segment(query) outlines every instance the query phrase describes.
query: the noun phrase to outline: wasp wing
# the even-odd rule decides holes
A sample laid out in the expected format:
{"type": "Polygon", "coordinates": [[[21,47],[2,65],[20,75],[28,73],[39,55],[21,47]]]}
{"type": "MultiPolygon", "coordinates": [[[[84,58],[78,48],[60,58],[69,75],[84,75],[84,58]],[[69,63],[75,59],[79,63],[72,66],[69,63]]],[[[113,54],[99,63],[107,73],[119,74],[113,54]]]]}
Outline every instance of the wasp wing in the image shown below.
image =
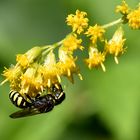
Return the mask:
{"type": "Polygon", "coordinates": [[[36,115],[42,113],[36,108],[25,108],[27,109],[20,110],[11,114],[12,115],[8,116],[14,119],[24,117],[36,115]]]}

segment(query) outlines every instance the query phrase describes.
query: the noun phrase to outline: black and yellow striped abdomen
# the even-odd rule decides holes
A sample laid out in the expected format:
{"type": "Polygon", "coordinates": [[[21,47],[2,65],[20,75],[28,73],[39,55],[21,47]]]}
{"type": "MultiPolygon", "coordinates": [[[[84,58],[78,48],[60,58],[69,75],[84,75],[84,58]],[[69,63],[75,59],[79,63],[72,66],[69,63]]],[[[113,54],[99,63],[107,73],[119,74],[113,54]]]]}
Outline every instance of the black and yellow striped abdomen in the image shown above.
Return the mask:
{"type": "Polygon", "coordinates": [[[31,103],[25,100],[24,98],[19,92],[11,90],[9,96],[10,99],[12,103],[16,106],[20,108],[27,108],[31,106],[31,103]]]}

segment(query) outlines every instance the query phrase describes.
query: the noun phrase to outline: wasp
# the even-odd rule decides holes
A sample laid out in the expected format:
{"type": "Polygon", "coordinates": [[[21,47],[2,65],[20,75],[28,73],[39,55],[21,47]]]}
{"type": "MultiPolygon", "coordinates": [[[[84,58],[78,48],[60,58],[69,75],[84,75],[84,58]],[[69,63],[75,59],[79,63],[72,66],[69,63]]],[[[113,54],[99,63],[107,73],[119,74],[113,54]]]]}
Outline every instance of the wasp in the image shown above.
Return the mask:
{"type": "Polygon", "coordinates": [[[22,109],[23,110],[20,110],[11,114],[10,117],[13,118],[18,118],[23,117],[30,116],[38,114],[45,113],[51,111],[54,107],[55,106],[61,103],[65,98],[65,93],[62,88],[60,84],[55,84],[57,85],[53,85],[48,89],[49,93],[45,95],[42,96],[41,97],[39,93],[35,98],[31,98],[29,95],[25,94],[26,96],[26,100],[19,92],[15,91],[10,91],[9,97],[12,103],[16,106],[22,109]]]}

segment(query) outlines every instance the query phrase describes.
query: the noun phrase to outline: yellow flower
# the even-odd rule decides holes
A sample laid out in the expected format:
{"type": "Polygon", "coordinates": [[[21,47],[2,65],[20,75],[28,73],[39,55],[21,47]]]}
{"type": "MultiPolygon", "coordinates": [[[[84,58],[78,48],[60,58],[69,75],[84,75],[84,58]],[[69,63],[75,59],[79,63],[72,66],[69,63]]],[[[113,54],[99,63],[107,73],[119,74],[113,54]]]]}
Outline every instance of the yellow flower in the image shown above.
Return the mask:
{"type": "Polygon", "coordinates": [[[123,0],[121,5],[118,5],[116,8],[116,12],[120,12],[120,13],[124,14],[124,15],[129,13],[129,9],[128,4],[124,1],[126,0],[123,0]]]}
{"type": "Polygon", "coordinates": [[[21,66],[25,68],[29,66],[29,61],[26,54],[19,54],[16,56],[16,60],[20,65],[21,66]]]}
{"type": "Polygon", "coordinates": [[[140,7],[137,8],[139,9],[133,10],[127,15],[127,17],[129,25],[132,29],[140,29],[140,7]]]}
{"type": "Polygon", "coordinates": [[[59,71],[61,70],[57,69],[58,68],[54,65],[55,66],[51,67],[51,70],[49,67],[45,66],[41,66],[39,69],[39,71],[42,75],[43,79],[43,84],[42,82],[43,87],[47,87],[45,88],[50,87],[51,87],[52,84],[56,83],[60,83],[61,81],[60,75],[59,71]]]}
{"type": "Polygon", "coordinates": [[[24,54],[18,54],[16,60],[20,66],[24,67],[22,68],[27,68],[29,65],[30,64],[34,62],[37,58],[38,57],[40,56],[43,50],[41,47],[34,47],[28,51],[24,54]]]}
{"type": "Polygon", "coordinates": [[[88,25],[88,18],[86,18],[84,17],[88,14],[87,13],[82,11],[76,10],[76,15],[71,14],[67,16],[69,17],[66,18],[67,25],[72,26],[72,29],[74,33],[75,31],[79,34],[84,31],[85,27],[86,29],[88,25]]]}
{"type": "Polygon", "coordinates": [[[39,92],[43,91],[43,87],[42,85],[43,79],[42,81],[42,76],[41,74],[37,72],[37,66],[33,66],[29,68],[25,71],[25,73],[21,76],[20,80],[21,78],[21,88],[20,92],[23,96],[26,92],[26,94],[30,95],[30,97],[36,97],[36,96],[39,92]]]}
{"type": "Polygon", "coordinates": [[[103,35],[105,32],[105,31],[103,27],[96,24],[95,26],[90,26],[85,34],[87,34],[87,36],[90,36],[90,40],[91,40],[93,44],[96,44],[98,37],[101,41],[103,39],[103,35]]]}
{"type": "Polygon", "coordinates": [[[124,50],[123,46],[124,46],[125,39],[123,37],[123,33],[124,35],[122,28],[121,27],[117,29],[112,38],[112,39],[107,42],[107,40],[105,46],[106,53],[113,54],[114,54],[114,58],[116,63],[118,64],[118,61],[117,56],[121,54],[123,54],[124,50]]]}
{"type": "Polygon", "coordinates": [[[19,87],[19,83],[16,81],[20,81],[18,80],[20,75],[22,74],[21,67],[17,66],[11,66],[9,69],[5,68],[5,70],[3,72],[3,76],[7,77],[6,78],[1,84],[1,85],[8,81],[12,82],[11,83],[11,86],[17,87],[15,86],[19,87]]]}
{"type": "Polygon", "coordinates": [[[90,70],[92,67],[96,67],[101,66],[104,72],[105,71],[106,71],[105,67],[103,63],[105,61],[105,57],[104,53],[98,52],[98,49],[96,47],[90,46],[89,49],[89,58],[87,59],[85,59],[85,61],[89,68],[90,70]]]}
{"type": "Polygon", "coordinates": [[[39,74],[40,72],[43,78],[43,85],[46,89],[46,87],[50,87],[52,85],[50,84],[59,83],[61,82],[60,74],[61,76],[60,70],[61,69],[57,68],[55,56],[55,54],[51,51],[47,56],[47,58],[46,58],[44,63],[43,66],[40,66],[38,72],[39,70],[39,74]]]}
{"type": "Polygon", "coordinates": [[[60,69],[61,73],[61,75],[66,76],[72,83],[73,81],[73,74],[77,74],[82,81],[82,78],[79,72],[79,68],[77,67],[75,63],[76,59],[77,58],[73,58],[73,56],[66,53],[68,52],[62,49],[64,48],[60,48],[59,51],[59,62],[57,63],[57,67],[60,69]]]}
{"type": "Polygon", "coordinates": [[[79,48],[81,50],[85,49],[84,48],[82,45],[81,47],[82,39],[77,39],[77,35],[75,34],[70,34],[70,36],[69,34],[63,42],[63,49],[65,49],[65,51],[72,52],[77,49],[79,48]]]}
{"type": "Polygon", "coordinates": [[[39,56],[40,58],[41,53],[43,52],[43,48],[41,47],[33,47],[33,48],[29,50],[24,54],[26,54],[28,59],[30,63],[34,62],[34,60],[36,60],[39,56]]]}

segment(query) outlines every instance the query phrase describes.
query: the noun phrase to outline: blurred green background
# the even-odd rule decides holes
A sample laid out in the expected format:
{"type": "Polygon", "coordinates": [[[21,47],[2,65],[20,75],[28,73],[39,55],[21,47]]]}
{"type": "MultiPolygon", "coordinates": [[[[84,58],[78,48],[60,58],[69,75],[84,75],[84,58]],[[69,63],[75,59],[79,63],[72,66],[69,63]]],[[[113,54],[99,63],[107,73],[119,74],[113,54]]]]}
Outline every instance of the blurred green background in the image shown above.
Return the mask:
{"type": "MultiPolygon", "coordinates": [[[[49,113],[15,120],[9,118],[9,114],[10,114],[18,110],[9,100],[8,93],[9,95],[9,84],[7,83],[0,87],[0,139],[3,140],[139,140],[140,138],[139,132],[140,132],[140,73],[140,30],[131,30],[126,24],[124,27],[126,40],[127,52],[123,56],[119,58],[120,62],[117,66],[112,57],[108,57],[105,65],[107,70],[104,74],[101,69],[95,70],[90,70],[80,62],[81,72],[85,80],[81,81],[75,76],[75,85],[67,82],[65,90],[66,94],[66,100],[49,113]]],[[[15,58],[16,54],[25,52],[33,46],[40,45],[51,44],[60,40],[66,36],[70,31],[70,28],[66,25],[65,20],[66,16],[71,13],[75,13],[75,9],[86,11],[90,20],[90,24],[98,23],[102,25],[118,18],[120,15],[114,13],[115,6],[121,3],[121,0],[57,0],[0,0],[0,72],[4,71],[4,66],[8,67],[12,64],[15,64],[15,58]]],[[[127,0],[128,4],[134,7],[138,4],[139,0],[127,0]]],[[[116,28],[117,27],[108,29],[107,38],[111,37],[116,28]]],[[[2,81],[4,77],[0,76],[0,80],[2,81]]],[[[79,57],[82,57],[79,52],[79,57]]]]}

